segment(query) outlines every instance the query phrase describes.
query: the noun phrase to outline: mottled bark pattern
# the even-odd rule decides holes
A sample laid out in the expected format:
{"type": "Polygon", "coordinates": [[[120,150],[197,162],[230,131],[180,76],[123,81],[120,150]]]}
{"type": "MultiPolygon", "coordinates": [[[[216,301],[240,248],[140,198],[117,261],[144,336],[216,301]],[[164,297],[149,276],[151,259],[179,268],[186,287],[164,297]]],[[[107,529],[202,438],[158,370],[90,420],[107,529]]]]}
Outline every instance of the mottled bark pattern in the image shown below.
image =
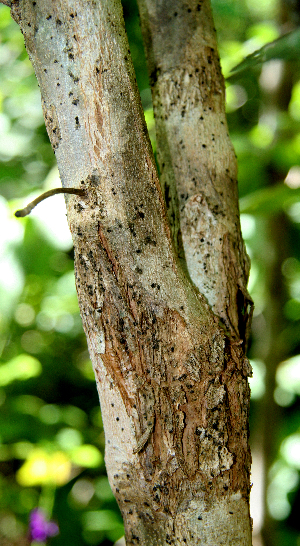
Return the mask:
{"type": "Polygon", "coordinates": [[[213,310],[220,318],[230,335],[237,340],[246,338],[252,304],[246,288],[249,270],[249,265],[241,235],[238,206],[236,157],[229,138],[225,112],[225,96],[223,78],[221,74],[215,32],[209,0],[163,0],[159,3],[153,0],[138,0],[151,84],[156,124],[158,161],[161,173],[161,182],[166,201],[172,231],[181,255],[185,257],[189,274],[192,280],[209,302],[213,310]]]}
{"type": "MultiPolygon", "coordinates": [[[[250,530],[242,526],[228,534],[234,520],[249,523],[246,500],[249,490],[248,478],[249,466],[247,419],[249,398],[246,378],[250,371],[247,360],[243,359],[242,346],[228,342],[201,297],[189,305],[189,299],[176,297],[171,303],[168,297],[161,298],[160,293],[164,286],[154,283],[151,291],[133,279],[128,283],[126,274],[109,250],[110,246],[104,234],[103,217],[91,191],[88,197],[74,204],[74,212],[71,226],[76,250],[76,276],[81,311],[85,329],[89,334],[89,348],[93,359],[102,405],[103,419],[109,426],[106,430],[106,460],[112,486],[119,503],[127,530],[127,544],[137,544],[137,536],[142,544],[197,544],[194,539],[207,540],[199,522],[208,517],[207,510],[221,503],[222,508],[218,514],[218,534],[224,541],[224,524],[230,544],[247,544],[250,530]],[[205,325],[198,322],[195,302],[199,312],[206,315],[205,325]],[[148,429],[144,449],[137,449],[140,439],[148,429]],[[91,218],[95,217],[86,230],[82,229],[91,218]],[[136,443],[132,448],[132,434],[136,443]],[[191,522],[186,521],[193,515],[191,522]]],[[[129,226],[123,226],[124,230],[130,231],[129,226]]]]}
{"type": "MultiPolygon", "coordinates": [[[[46,125],[57,160],[63,186],[85,189],[85,196],[70,195],[67,199],[69,222],[74,241],[76,282],[81,314],[98,387],[106,438],[106,462],[109,479],[124,517],[127,545],[205,545],[250,546],[251,538],[248,501],[250,460],[248,445],[249,367],[243,351],[244,339],[226,335],[211,307],[185,274],[175,251],[164,202],[146,129],[124,28],[121,5],[116,0],[82,1],[14,0],[11,13],[20,25],[40,84],[46,125]]],[[[222,239],[222,245],[232,246],[230,234],[222,239]]],[[[211,206],[208,194],[202,198],[211,206]]]]}

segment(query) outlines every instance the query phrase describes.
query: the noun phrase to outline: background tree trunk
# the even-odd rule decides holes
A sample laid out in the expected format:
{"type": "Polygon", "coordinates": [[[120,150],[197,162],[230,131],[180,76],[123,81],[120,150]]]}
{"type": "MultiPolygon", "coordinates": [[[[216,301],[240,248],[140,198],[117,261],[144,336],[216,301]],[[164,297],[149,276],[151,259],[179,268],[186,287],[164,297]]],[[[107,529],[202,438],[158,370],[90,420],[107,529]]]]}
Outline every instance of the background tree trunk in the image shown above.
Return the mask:
{"type": "Polygon", "coordinates": [[[155,6],[141,2],[142,19],[152,80],[158,130],[159,153],[164,193],[168,204],[170,227],[139,98],[124,26],[121,4],[111,0],[90,2],[76,1],[17,0],[12,2],[12,15],[20,26],[40,85],[46,126],[57,160],[63,187],[84,188],[86,197],[71,196],[67,198],[69,222],[74,241],[76,282],[82,319],[95,372],[106,436],[106,462],[109,479],[124,518],[127,544],[162,545],[250,545],[249,490],[250,457],[248,443],[249,365],[245,355],[246,336],[250,304],[246,288],[248,268],[239,228],[235,160],[228,140],[224,110],[224,91],[208,2],[191,2],[185,6],[166,3],[157,13],[155,6]]]}

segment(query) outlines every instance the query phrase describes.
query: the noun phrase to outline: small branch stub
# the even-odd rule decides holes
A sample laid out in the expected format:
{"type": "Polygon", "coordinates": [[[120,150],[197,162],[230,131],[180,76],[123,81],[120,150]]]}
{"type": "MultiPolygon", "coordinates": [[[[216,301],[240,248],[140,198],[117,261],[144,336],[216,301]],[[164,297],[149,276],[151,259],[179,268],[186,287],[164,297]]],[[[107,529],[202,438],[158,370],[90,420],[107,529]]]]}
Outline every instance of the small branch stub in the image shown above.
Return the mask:
{"type": "Polygon", "coordinates": [[[45,199],[59,193],[65,193],[79,195],[83,196],[85,195],[85,191],[81,189],[73,188],[54,188],[56,189],[49,190],[45,192],[31,202],[24,208],[16,211],[15,214],[16,217],[24,217],[28,215],[32,210],[32,209],[45,199]]]}

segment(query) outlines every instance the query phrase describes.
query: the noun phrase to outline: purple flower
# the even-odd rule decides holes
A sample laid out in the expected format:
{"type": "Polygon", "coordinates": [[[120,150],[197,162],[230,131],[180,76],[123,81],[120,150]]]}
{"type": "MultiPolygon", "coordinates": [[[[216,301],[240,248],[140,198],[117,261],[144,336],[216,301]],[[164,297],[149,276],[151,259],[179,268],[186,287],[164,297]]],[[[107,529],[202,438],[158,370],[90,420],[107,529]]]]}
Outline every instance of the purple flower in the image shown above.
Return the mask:
{"type": "Polygon", "coordinates": [[[58,526],[55,522],[51,521],[47,521],[46,517],[43,511],[38,508],[31,510],[29,527],[30,531],[30,537],[32,541],[42,542],[46,541],[48,537],[56,536],[59,532],[58,526]]]}

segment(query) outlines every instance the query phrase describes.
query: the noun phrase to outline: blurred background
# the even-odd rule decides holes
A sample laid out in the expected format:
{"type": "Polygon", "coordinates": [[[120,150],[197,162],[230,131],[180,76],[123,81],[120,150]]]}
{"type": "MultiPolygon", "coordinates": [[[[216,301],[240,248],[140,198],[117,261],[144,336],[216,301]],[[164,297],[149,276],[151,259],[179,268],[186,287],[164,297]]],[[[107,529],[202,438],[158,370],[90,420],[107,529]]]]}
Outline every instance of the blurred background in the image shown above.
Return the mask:
{"type": "MultiPolygon", "coordinates": [[[[0,383],[0,546],[22,546],[28,544],[29,512],[39,506],[59,525],[60,534],[48,540],[54,546],[112,545],[123,536],[122,519],[106,478],[104,462],[104,436],[94,377],[80,320],[73,274],[73,248],[66,221],[63,196],[56,196],[39,205],[28,218],[16,219],[13,213],[44,191],[60,185],[55,159],[44,126],[38,86],[17,25],[11,20],[9,8],[0,5],[0,383]]],[[[252,264],[249,287],[255,306],[249,353],[254,372],[252,380],[251,439],[253,462],[252,512],[255,546],[300,546],[300,266],[300,3],[296,0],[212,0],[223,72],[226,79],[228,124],[238,158],[241,219],[243,232],[252,264]]],[[[155,151],[155,134],[150,92],[136,4],[131,0],[124,0],[123,5],[130,45],[152,143],[155,151]]]]}

